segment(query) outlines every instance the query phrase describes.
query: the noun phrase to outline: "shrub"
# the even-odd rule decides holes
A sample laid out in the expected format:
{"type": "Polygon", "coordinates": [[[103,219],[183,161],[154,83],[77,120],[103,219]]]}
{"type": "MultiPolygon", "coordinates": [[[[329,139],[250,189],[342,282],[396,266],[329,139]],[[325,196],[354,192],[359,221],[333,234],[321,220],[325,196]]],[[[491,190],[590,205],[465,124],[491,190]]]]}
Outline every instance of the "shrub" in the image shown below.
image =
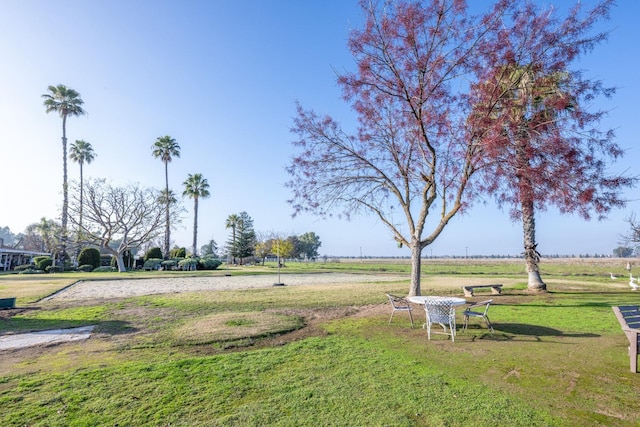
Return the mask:
{"type": "Polygon", "coordinates": [[[96,267],[90,264],[82,264],[84,265],[79,265],[77,269],[78,271],[87,272],[92,272],[96,267]]]}
{"type": "Polygon", "coordinates": [[[22,265],[19,265],[14,268],[14,271],[19,271],[17,272],[23,271],[29,269],[34,270],[36,269],[36,265],[34,264],[26,264],[22,265]]]}
{"type": "Polygon", "coordinates": [[[160,247],[154,247],[147,250],[143,258],[146,261],[152,259],[163,259],[163,255],[160,247]]]}
{"type": "Polygon", "coordinates": [[[93,269],[99,267],[101,262],[101,255],[99,250],[91,247],[87,247],[82,249],[79,254],[78,259],[78,264],[82,266],[83,265],[91,265],[93,269]]]}
{"type": "Polygon", "coordinates": [[[48,273],[57,273],[62,272],[62,268],[57,266],[50,265],[46,267],[45,270],[48,273]]]}
{"type": "Polygon", "coordinates": [[[109,266],[101,266],[93,270],[93,272],[116,272],[117,270],[116,268],[109,266]]]}
{"type": "Polygon", "coordinates": [[[39,256],[34,258],[34,262],[37,268],[37,269],[41,270],[46,271],[47,267],[52,266],[53,262],[52,258],[49,256],[39,256]]]}
{"type": "Polygon", "coordinates": [[[174,270],[178,263],[176,260],[166,260],[161,262],[161,266],[162,266],[164,270],[174,270]]]}
{"type": "Polygon", "coordinates": [[[162,259],[156,258],[152,258],[145,261],[143,267],[144,270],[157,270],[160,265],[161,265],[162,259]]]}
{"type": "Polygon", "coordinates": [[[210,258],[204,258],[199,260],[198,265],[199,263],[199,269],[206,270],[213,270],[217,269],[221,264],[222,266],[222,262],[216,259],[210,258]]]}
{"type": "Polygon", "coordinates": [[[25,269],[20,271],[18,274],[42,274],[46,273],[42,270],[34,269],[28,268],[30,269],[25,269]]]}
{"type": "Polygon", "coordinates": [[[196,270],[197,268],[198,262],[198,258],[187,258],[178,262],[178,264],[181,270],[189,270],[187,271],[196,270]]]}
{"type": "Polygon", "coordinates": [[[185,258],[186,256],[186,248],[182,247],[184,248],[175,248],[170,251],[170,258],[185,258]]]}

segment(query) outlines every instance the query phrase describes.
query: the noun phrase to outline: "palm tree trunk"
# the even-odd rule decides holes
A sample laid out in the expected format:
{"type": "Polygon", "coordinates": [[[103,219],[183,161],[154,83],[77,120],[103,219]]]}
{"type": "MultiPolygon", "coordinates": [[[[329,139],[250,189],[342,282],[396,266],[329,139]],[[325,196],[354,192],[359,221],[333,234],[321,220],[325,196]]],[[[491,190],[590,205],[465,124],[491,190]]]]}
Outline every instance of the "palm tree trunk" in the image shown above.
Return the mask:
{"type": "Polygon", "coordinates": [[[165,224],[164,254],[164,258],[167,259],[169,258],[170,246],[170,202],[168,180],[168,163],[169,162],[165,161],[165,177],[166,201],[165,224]]]}
{"type": "Polygon", "coordinates": [[[533,185],[528,175],[532,173],[526,151],[526,143],[522,142],[526,140],[527,132],[523,132],[523,139],[517,144],[516,151],[518,169],[517,171],[520,189],[519,188],[523,229],[524,255],[525,263],[528,276],[528,289],[534,291],[546,291],[546,285],[542,280],[539,273],[538,263],[540,258],[539,254],[536,249],[537,245],[535,241],[534,194],[533,185]]]}
{"type": "Polygon", "coordinates": [[[79,217],[78,235],[77,239],[80,240],[81,238],[82,230],[83,208],[83,162],[81,161],[79,162],[80,168],[80,196],[79,217]]]}
{"type": "Polygon", "coordinates": [[[193,243],[193,252],[192,252],[194,257],[197,256],[196,247],[197,249],[197,238],[198,216],[198,196],[194,196],[194,212],[193,243]]]}
{"type": "Polygon", "coordinates": [[[62,229],[61,230],[61,267],[64,271],[64,264],[67,242],[68,205],[68,185],[67,162],[67,148],[66,125],[66,115],[63,115],[62,128],[63,133],[62,137],[63,155],[63,202],[61,220],[62,229]]]}
{"type": "Polygon", "coordinates": [[[546,285],[540,277],[538,264],[540,256],[536,249],[537,245],[535,241],[535,224],[533,202],[532,200],[522,204],[524,243],[524,255],[528,278],[528,289],[535,291],[546,291],[546,285]]]}
{"type": "Polygon", "coordinates": [[[235,223],[232,228],[232,251],[231,251],[233,266],[236,262],[235,258],[237,251],[236,232],[236,228],[235,223]]]}

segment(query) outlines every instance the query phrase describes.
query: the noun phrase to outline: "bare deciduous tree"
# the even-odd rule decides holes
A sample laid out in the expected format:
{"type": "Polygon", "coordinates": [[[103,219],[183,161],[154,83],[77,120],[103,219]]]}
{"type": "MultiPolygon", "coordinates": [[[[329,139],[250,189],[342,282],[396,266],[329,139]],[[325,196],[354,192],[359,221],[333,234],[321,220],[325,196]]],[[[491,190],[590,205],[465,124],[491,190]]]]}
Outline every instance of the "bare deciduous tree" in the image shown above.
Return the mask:
{"type": "MultiPolygon", "coordinates": [[[[84,202],[82,227],[80,234],[85,244],[93,244],[99,246],[101,250],[111,254],[117,258],[118,270],[122,272],[126,271],[122,255],[128,249],[140,247],[147,242],[154,239],[161,234],[166,219],[165,215],[166,205],[159,195],[159,191],[151,188],[142,188],[136,184],[131,184],[121,187],[111,185],[104,180],[91,180],[84,183],[84,202]],[[113,247],[114,242],[118,244],[113,247]]],[[[79,227],[80,197],[79,189],[74,188],[69,207],[70,221],[74,226],[79,227]]]]}

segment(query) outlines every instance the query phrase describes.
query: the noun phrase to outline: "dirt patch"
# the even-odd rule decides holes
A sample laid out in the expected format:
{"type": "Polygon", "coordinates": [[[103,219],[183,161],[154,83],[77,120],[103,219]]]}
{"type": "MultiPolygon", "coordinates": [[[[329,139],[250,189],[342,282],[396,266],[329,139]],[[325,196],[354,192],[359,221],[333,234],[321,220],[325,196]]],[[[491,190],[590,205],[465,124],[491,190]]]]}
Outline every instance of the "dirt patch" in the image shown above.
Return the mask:
{"type": "MultiPolygon", "coordinates": [[[[381,305],[358,307],[338,307],[315,309],[300,309],[276,310],[280,315],[295,316],[304,319],[304,325],[298,329],[288,332],[265,337],[255,340],[249,340],[239,345],[232,344],[224,347],[222,351],[240,351],[245,350],[249,347],[258,349],[286,345],[290,343],[303,340],[312,337],[322,337],[327,335],[326,330],[321,326],[326,322],[351,316],[355,317],[366,316],[372,316],[388,312],[389,307],[382,304],[381,305]]],[[[203,345],[190,347],[185,350],[197,356],[219,354],[222,349],[212,346],[203,345]]]]}
{"type": "Polygon", "coordinates": [[[33,310],[33,308],[14,308],[10,309],[4,309],[0,310],[0,321],[4,319],[8,319],[18,314],[28,311],[33,310]]]}
{"type": "Polygon", "coordinates": [[[213,314],[187,322],[173,332],[173,342],[177,344],[204,344],[211,342],[229,341],[248,338],[252,339],[298,329],[301,324],[300,316],[288,315],[273,311],[256,311],[254,312],[227,312],[213,314]]]}

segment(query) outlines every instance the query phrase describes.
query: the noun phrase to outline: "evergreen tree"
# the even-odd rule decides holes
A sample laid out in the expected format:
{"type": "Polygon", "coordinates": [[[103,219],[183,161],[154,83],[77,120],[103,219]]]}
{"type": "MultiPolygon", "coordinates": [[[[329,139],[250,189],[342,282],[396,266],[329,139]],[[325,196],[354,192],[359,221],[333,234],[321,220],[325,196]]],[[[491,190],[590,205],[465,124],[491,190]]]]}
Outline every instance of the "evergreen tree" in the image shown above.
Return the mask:
{"type": "Polygon", "coordinates": [[[240,264],[242,264],[244,258],[250,257],[255,254],[255,247],[257,240],[252,218],[245,212],[235,215],[231,215],[227,221],[227,228],[232,228],[232,234],[231,239],[227,242],[227,246],[229,253],[232,257],[240,259],[240,264]],[[233,218],[233,224],[232,226],[229,220],[229,219],[233,218]]]}

